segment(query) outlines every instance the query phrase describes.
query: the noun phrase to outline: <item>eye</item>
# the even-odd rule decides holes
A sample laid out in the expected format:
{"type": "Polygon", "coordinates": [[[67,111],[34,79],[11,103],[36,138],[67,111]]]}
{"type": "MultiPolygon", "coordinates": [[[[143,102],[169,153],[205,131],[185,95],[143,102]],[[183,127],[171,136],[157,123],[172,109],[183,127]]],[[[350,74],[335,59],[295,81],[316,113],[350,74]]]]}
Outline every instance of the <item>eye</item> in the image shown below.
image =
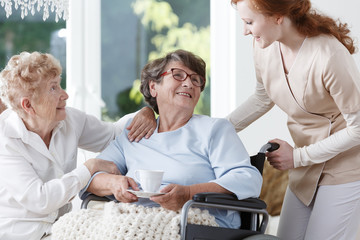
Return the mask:
{"type": "Polygon", "coordinates": [[[199,84],[200,82],[200,78],[195,76],[193,77],[192,77],[191,81],[192,79],[192,82],[199,84]]]}
{"type": "Polygon", "coordinates": [[[53,85],[55,86],[51,86],[50,91],[55,91],[57,88],[57,86],[53,85]]]}
{"type": "Polygon", "coordinates": [[[245,21],[245,24],[250,25],[252,25],[252,22],[245,21]]]}

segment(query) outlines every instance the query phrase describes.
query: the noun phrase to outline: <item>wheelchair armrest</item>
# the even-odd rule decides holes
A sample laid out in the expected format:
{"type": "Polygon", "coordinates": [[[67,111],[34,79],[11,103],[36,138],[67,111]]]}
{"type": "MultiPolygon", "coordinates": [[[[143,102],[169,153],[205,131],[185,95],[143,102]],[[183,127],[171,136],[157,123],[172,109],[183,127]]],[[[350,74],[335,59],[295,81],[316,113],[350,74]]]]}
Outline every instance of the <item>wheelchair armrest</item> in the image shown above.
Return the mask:
{"type": "Polygon", "coordinates": [[[265,202],[258,198],[250,198],[239,200],[237,198],[234,194],[226,194],[218,193],[204,192],[206,193],[201,193],[195,194],[192,199],[196,202],[201,202],[219,204],[229,205],[234,206],[250,208],[257,209],[266,209],[267,206],[265,202]]]}
{"type": "Polygon", "coordinates": [[[98,196],[93,194],[90,194],[82,201],[81,205],[81,209],[86,209],[90,201],[104,201],[108,202],[109,201],[113,201],[107,197],[103,196],[105,197],[98,196]]]}

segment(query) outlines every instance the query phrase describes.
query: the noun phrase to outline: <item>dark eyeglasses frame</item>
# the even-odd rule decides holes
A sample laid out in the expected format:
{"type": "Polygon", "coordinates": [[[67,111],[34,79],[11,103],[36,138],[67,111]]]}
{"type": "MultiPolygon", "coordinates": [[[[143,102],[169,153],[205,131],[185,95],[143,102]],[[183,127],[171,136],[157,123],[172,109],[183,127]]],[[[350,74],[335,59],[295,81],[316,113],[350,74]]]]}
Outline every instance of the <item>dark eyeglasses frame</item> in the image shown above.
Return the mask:
{"type": "Polygon", "coordinates": [[[193,85],[199,87],[203,87],[205,84],[205,78],[200,75],[196,73],[192,74],[188,74],[187,72],[182,69],[178,68],[172,68],[164,72],[160,75],[160,77],[164,76],[169,73],[171,72],[174,79],[178,81],[185,81],[186,78],[189,77],[193,85]],[[186,75],[187,76],[183,79],[181,79],[176,76],[174,76],[173,71],[175,70],[179,70],[185,73],[186,75]],[[202,82],[199,84],[190,77],[196,75],[198,75],[200,78],[202,82]]]}

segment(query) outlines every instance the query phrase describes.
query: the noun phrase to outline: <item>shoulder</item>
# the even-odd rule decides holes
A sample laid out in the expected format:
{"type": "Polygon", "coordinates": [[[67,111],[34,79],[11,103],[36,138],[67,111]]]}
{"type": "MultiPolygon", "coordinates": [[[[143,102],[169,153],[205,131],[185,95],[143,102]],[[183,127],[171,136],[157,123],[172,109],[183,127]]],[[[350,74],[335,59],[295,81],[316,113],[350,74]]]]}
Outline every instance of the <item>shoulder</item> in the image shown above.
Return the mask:
{"type": "Polygon", "coordinates": [[[70,107],[66,107],[66,117],[64,121],[66,125],[70,124],[71,126],[76,127],[81,127],[85,125],[87,121],[88,122],[100,122],[100,120],[94,116],[92,115],[87,114],[84,112],[80,110],[70,107]]]}
{"type": "Polygon", "coordinates": [[[4,139],[7,134],[5,133],[7,132],[11,129],[9,128],[13,128],[12,125],[14,125],[14,122],[9,119],[12,114],[15,113],[10,109],[8,109],[4,111],[0,114],[0,138],[3,139],[4,139]],[[10,127],[9,125],[10,123],[10,127]]]}
{"type": "Polygon", "coordinates": [[[227,119],[223,118],[215,118],[204,115],[193,114],[192,119],[191,118],[192,125],[196,125],[196,127],[201,128],[211,129],[216,128],[223,128],[228,127],[233,128],[233,126],[227,119]]]}
{"type": "Polygon", "coordinates": [[[338,53],[341,53],[346,55],[351,56],[351,55],[343,44],[334,37],[335,36],[321,34],[323,35],[321,35],[317,36],[308,38],[305,40],[310,51],[316,53],[317,57],[321,59],[325,60],[333,56],[338,53]]]}
{"type": "Polygon", "coordinates": [[[2,137],[18,138],[21,137],[23,130],[24,132],[25,127],[23,122],[16,112],[10,109],[7,109],[0,114],[0,133],[2,137]]]}

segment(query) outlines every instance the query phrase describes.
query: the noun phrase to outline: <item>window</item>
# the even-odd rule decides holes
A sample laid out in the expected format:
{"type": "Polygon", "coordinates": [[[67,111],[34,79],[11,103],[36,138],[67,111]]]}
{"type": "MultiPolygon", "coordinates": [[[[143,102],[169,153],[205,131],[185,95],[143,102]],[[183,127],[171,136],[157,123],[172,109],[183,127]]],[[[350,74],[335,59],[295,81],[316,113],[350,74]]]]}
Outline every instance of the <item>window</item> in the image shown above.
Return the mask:
{"type": "Polygon", "coordinates": [[[13,55],[18,54],[23,51],[31,52],[36,51],[44,53],[50,53],[56,57],[60,61],[63,68],[62,79],[61,85],[64,89],[66,86],[66,38],[65,21],[61,19],[57,22],[55,22],[55,15],[52,13],[46,21],[43,21],[43,13],[35,11],[35,15],[33,17],[30,13],[23,19],[21,19],[21,13],[20,8],[16,11],[13,6],[13,13],[7,19],[6,17],[4,9],[0,8],[0,66],[2,70],[8,61],[13,55]]]}
{"type": "MultiPolygon", "coordinates": [[[[210,71],[210,0],[184,0],[180,1],[170,0],[166,1],[154,0],[108,0],[101,3],[101,96],[106,104],[102,112],[103,119],[115,120],[128,113],[136,111],[144,105],[141,94],[138,90],[141,70],[149,60],[163,56],[170,51],[180,48],[193,52],[203,58],[207,63],[209,74],[210,71]]],[[[210,115],[210,87],[208,78],[207,85],[197,106],[196,113],[210,115]]]]}

